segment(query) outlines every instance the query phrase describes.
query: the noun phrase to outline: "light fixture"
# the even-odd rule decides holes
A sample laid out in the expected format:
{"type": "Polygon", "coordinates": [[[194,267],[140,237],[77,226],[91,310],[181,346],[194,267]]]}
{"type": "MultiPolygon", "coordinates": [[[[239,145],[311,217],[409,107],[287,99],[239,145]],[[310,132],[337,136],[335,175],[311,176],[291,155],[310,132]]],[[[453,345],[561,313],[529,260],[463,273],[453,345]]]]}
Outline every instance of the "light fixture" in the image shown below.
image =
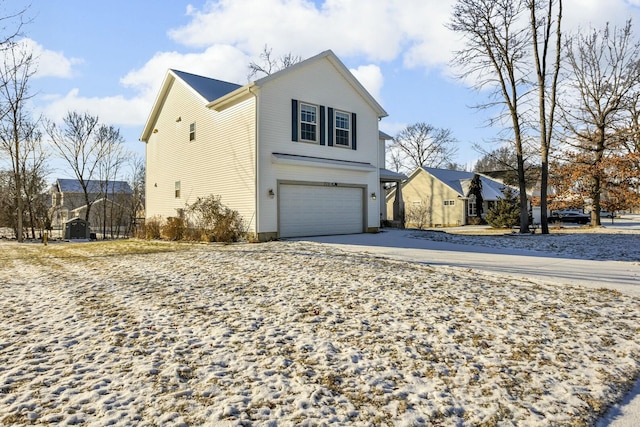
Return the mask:
{"type": "Polygon", "coordinates": [[[370,198],[371,196],[371,200],[376,200],[377,198],[377,196],[375,192],[373,192],[372,194],[371,192],[370,198]]]}
{"type": "Polygon", "coordinates": [[[271,187],[268,191],[268,194],[269,198],[274,198],[275,196],[274,190],[271,187]]]}
{"type": "Polygon", "coordinates": [[[156,133],[158,133],[158,129],[156,127],[153,131],[154,135],[156,133]]]}
{"type": "Polygon", "coordinates": [[[181,120],[181,116],[179,116],[178,118],[177,116],[176,122],[181,122],[182,118],[181,120]]]}

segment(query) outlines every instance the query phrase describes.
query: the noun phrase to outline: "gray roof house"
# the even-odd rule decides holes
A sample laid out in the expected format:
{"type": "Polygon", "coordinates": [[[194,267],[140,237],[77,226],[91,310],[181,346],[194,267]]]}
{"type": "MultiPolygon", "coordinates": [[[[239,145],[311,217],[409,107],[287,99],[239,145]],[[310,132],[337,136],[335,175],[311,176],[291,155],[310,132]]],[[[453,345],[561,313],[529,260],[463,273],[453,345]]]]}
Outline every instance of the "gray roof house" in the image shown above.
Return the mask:
{"type": "MultiPolygon", "coordinates": [[[[470,184],[477,173],[427,167],[417,168],[417,169],[409,175],[408,179],[402,183],[402,193],[405,211],[409,217],[411,211],[423,211],[425,225],[433,227],[440,226],[456,226],[469,224],[471,219],[479,215],[474,196],[470,194],[470,184]]],[[[504,198],[504,191],[507,186],[501,182],[484,175],[478,174],[482,183],[483,213],[487,212],[497,200],[504,198]]],[[[395,198],[395,188],[386,197],[388,213],[392,211],[395,198]]],[[[411,226],[410,218],[407,218],[407,225],[411,226]]]]}
{"type": "MultiPolygon", "coordinates": [[[[87,204],[82,186],[79,180],[75,179],[58,178],[50,188],[51,202],[50,214],[53,228],[60,227],[79,213],[86,212],[86,206],[87,204]]],[[[110,207],[116,204],[124,209],[132,198],[133,192],[127,181],[114,181],[88,180],[87,183],[88,196],[90,205],[102,200],[111,200],[110,207]]],[[[94,212],[89,222],[98,222],[100,218],[94,217],[98,212],[94,212]]]]}

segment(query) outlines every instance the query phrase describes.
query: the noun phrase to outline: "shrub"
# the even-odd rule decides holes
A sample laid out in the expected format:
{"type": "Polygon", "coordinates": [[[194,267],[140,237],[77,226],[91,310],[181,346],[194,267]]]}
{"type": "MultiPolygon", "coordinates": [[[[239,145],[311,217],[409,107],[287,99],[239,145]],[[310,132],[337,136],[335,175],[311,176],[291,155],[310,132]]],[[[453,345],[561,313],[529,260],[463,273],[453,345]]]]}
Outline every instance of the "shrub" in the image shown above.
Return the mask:
{"type": "Polygon", "coordinates": [[[191,235],[196,239],[199,235],[199,240],[211,242],[223,242],[227,243],[239,241],[245,234],[244,225],[241,215],[236,211],[228,208],[221,203],[220,196],[211,195],[203,198],[199,198],[192,204],[187,207],[187,213],[190,223],[193,228],[191,235]]]}
{"type": "Polygon", "coordinates": [[[183,239],[185,235],[186,225],[185,220],[181,217],[169,217],[164,225],[162,226],[161,231],[162,238],[166,240],[177,241],[183,239]]]}
{"type": "Polygon", "coordinates": [[[161,238],[162,218],[159,216],[154,216],[145,221],[142,232],[144,238],[148,240],[156,239],[156,240],[161,238]]]}
{"type": "Polygon", "coordinates": [[[432,220],[432,212],[431,203],[428,197],[419,202],[419,204],[412,204],[406,208],[406,216],[405,214],[406,223],[412,226],[421,230],[427,227],[431,226],[432,220]]]}
{"type": "Polygon", "coordinates": [[[520,220],[520,211],[518,201],[512,190],[507,187],[503,192],[504,198],[497,201],[493,208],[488,211],[485,218],[488,224],[495,228],[510,228],[519,224],[520,220]]]}

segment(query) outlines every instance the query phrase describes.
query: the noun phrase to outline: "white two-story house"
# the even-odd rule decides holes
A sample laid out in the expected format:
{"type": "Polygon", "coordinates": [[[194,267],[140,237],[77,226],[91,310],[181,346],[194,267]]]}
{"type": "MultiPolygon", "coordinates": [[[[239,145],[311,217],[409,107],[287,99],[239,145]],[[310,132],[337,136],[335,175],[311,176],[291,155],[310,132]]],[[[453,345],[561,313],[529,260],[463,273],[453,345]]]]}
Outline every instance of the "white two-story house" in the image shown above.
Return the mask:
{"type": "Polygon", "coordinates": [[[388,114],[364,88],[332,51],[326,51],[290,67],[243,86],[174,70],[168,71],[140,138],[146,145],[146,218],[177,216],[180,210],[200,197],[219,195],[223,204],[239,212],[249,231],[261,241],[284,237],[374,232],[378,230],[384,205],[380,168],[385,168],[377,122],[388,114]]]}

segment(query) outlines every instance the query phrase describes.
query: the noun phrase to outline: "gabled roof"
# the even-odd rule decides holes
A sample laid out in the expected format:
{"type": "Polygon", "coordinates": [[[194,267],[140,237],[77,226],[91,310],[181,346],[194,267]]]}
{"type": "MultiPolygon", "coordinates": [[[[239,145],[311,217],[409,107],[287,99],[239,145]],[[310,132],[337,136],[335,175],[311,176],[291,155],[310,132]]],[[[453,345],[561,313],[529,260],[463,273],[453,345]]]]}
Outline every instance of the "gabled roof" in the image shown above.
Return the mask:
{"type": "MultiPolygon", "coordinates": [[[[476,173],[470,172],[435,168],[423,167],[424,170],[454,190],[462,197],[469,197],[469,186],[476,173]]],[[[502,191],[505,187],[505,184],[486,176],[479,174],[482,185],[482,196],[484,200],[495,200],[505,198],[502,191]]]]}
{"type": "Polygon", "coordinates": [[[207,102],[211,102],[241,87],[241,85],[210,78],[172,69],[171,72],[172,72],[186,83],[204,98],[207,102]]]}
{"type": "Polygon", "coordinates": [[[283,76],[307,65],[312,62],[318,61],[326,58],[349,83],[370,105],[380,118],[388,116],[387,112],[380,105],[373,97],[362,85],[342,62],[331,50],[325,50],[319,54],[272,74],[264,77],[256,81],[255,85],[259,87],[263,85],[271,80],[279,78],[283,76]]]}
{"type": "Polygon", "coordinates": [[[315,61],[326,59],[332,64],[337,71],[372,108],[379,118],[386,117],[388,114],[330,49],[317,55],[295,64],[243,86],[171,69],[167,73],[155,101],[139,141],[148,141],[164,100],[172,85],[176,79],[183,81],[188,87],[201,97],[207,107],[217,110],[222,110],[251,95],[253,88],[262,86],[273,80],[287,75],[315,61]]]}
{"type": "MultiPolygon", "coordinates": [[[[133,192],[127,181],[109,181],[105,186],[105,181],[97,180],[89,180],[87,183],[87,187],[88,193],[100,193],[105,191],[105,188],[108,188],[107,194],[132,194],[133,192]]],[[[79,180],[75,179],[57,179],[55,185],[61,193],[83,193],[83,190],[79,180]]]]}

